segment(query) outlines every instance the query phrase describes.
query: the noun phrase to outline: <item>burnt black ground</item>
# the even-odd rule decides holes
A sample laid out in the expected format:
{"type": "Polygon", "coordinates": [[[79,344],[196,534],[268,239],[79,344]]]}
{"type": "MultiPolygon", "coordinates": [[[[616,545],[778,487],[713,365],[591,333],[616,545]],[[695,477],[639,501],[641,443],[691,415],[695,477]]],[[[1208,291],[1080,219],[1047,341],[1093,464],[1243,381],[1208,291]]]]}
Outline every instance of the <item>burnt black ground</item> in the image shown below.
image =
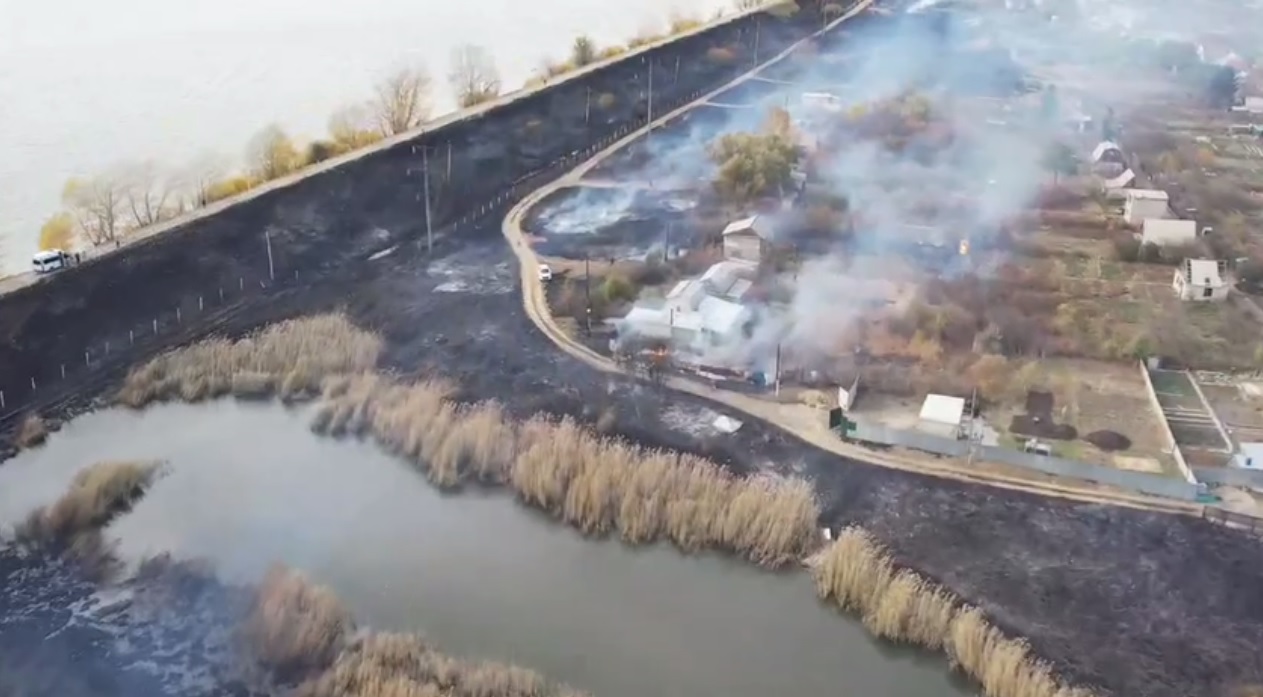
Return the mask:
{"type": "Polygon", "coordinates": [[[517,266],[495,226],[487,226],[429,263],[413,249],[401,250],[342,281],[319,285],[238,320],[233,332],[283,316],[342,308],[361,325],[382,331],[388,342],[387,367],[405,373],[434,372],[460,380],[465,400],[497,399],[519,417],[541,411],[572,414],[591,422],[611,408],[617,415],[617,432],[647,445],[677,448],[709,456],[742,473],[765,469],[808,476],[815,483],[824,507],[823,524],[862,524],[890,546],[899,562],[920,570],[986,610],[1006,630],[1025,637],[1070,680],[1102,687],[1111,694],[1152,696],[1227,695],[1233,687],[1263,680],[1263,595],[1249,591],[1263,584],[1263,550],[1257,540],[1198,519],[1067,502],[888,470],[823,453],[775,429],[701,400],[623,378],[601,375],[554,349],[525,316],[517,289],[517,266]],[[746,422],[734,436],[721,435],[706,424],[721,412],[746,422]]]}
{"type": "MultiPolygon", "coordinates": [[[[361,325],[381,331],[388,341],[387,367],[405,373],[431,371],[459,379],[468,399],[499,399],[517,416],[544,410],[594,419],[608,409],[617,413],[617,432],[644,443],[705,454],[742,473],[768,468],[807,476],[815,483],[824,508],[823,525],[863,524],[890,546],[900,562],[920,570],[986,610],[1007,631],[1024,637],[1067,678],[1118,695],[1155,697],[1226,696],[1238,685],[1263,682],[1263,549],[1257,540],[1201,520],[1061,501],[887,470],[820,452],[768,426],[732,414],[746,425],[732,437],[713,432],[705,423],[726,409],[631,380],[600,375],[555,350],[525,316],[518,293],[517,265],[500,235],[495,215],[442,240],[432,261],[414,244],[423,230],[413,191],[399,186],[416,157],[400,152],[263,203],[247,206],[214,224],[223,243],[184,251],[180,264],[159,258],[159,250],[36,301],[6,301],[0,309],[6,332],[0,374],[20,380],[51,351],[77,348],[103,332],[98,317],[139,322],[204,281],[214,285],[259,270],[258,231],[270,225],[288,235],[283,262],[316,260],[299,281],[230,304],[214,322],[213,330],[232,336],[285,317],[344,308],[361,325]],[[365,254],[397,242],[398,251],[376,262],[363,261],[365,254]],[[390,240],[378,239],[374,224],[391,231],[390,240]]],[[[128,685],[102,655],[108,648],[86,635],[57,649],[91,670],[92,694],[151,694],[144,685],[128,685]]],[[[72,415],[108,392],[126,364],[120,361],[43,405],[58,415],[72,415]]],[[[64,625],[65,615],[52,612],[28,627],[0,624],[0,653],[64,625]]],[[[6,557],[0,563],[7,601],[33,583],[54,586],[6,557]]],[[[137,349],[126,361],[140,361],[175,340],[191,342],[213,329],[204,323],[137,349]]],[[[496,144],[470,136],[469,147],[488,155],[474,164],[483,171],[493,166],[496,144]]]]}

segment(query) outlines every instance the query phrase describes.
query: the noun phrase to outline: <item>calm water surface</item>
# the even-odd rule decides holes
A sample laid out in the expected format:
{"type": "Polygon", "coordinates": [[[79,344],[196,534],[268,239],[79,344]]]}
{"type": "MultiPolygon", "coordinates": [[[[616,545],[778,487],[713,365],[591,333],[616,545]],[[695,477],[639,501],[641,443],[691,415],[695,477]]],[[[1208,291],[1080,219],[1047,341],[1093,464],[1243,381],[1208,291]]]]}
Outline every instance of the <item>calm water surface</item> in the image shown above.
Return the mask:
{"type": "Polygon", "coordinates": [[[12,523],[33,507],[57,497],[78,468],[103,459],[162,458],[170,470],[133,512],[112,526],[126,556],[168,551],[213,559],[222,576],[240,581],[258,580],[272,561],[290,562],[335,588],[360,620],[379,628],[423,631],[451,653],[519,662],[604,697],[674,696],[919,697],[966,694],[949,684],[944,663],[881,650],[858,625],[818,605],[806,573],[771,574],[719,557],[686,558],[665,546],[633,550],[615,542],[593,542],[518,505],[509,496],[490,494],[439,495],[407,466],[366,443],[328,440],[310,434],[304,414],[270,406],[223,402],[202,406],[163,406],[143,413],[105,412],[78,419],[45,446],[0,466],[0,524],[12,523]]]}
{"type": "Polygon", "coordinates": [[[175,168],[213,153],[237,163],[250,136],[273,121],[298,134],[319,135],[333,109],[364,100],[380,75],[398,64],[421,62],[430,68],[443,109],[450,107],[446,78],[451,50],[461,43],[483,44],[495,58],[507,89],[517,87],[538,68],[544,56],[561,57],[575,36],[585,33],[604,43],[624,40],[643,28],[662,27],[672,12],[707,14],[731,6],[730,0],[535,0],[472,0],[438,3],[409,0],[230,0],[210,4],[159,0],[51,0],[0,0],[0,272],[25,271],[42,221],[56,208],[63,182],[70,176],[101,171],[119,162],[151,159],[175,168]]]}

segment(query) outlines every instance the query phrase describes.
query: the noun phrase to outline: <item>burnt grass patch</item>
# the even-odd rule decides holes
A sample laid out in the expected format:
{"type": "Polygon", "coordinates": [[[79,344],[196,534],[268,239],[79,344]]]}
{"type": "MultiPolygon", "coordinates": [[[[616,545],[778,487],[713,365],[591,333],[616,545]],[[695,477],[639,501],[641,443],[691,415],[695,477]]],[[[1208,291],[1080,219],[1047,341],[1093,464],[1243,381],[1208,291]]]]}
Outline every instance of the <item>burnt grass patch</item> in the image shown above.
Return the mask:
{"type": "Polygon", "coordinates": [[[700,236],[695,228],[687,224],[687,213],[696,206],[695,196],[687,192],[664,192],[584,187],[572,187],[555,192],[547,197],[530,212],[523,224],[524,231],[532,236],[532,247],[542,256],[590,260],[608,263],[612,260],[643,259],[652,253],[660,253],[668,245],[673,249],[690,249],[700,244],[700,236]]]}
{"type": "Polygon", "coordinates": [[[710,106],[700,106],[671,119],[653,130],[650,138],[640,137],[602,160],[587,173],[587,178],[621,181],[660,182],[671,186],[682,185],[701,186],[709,182],[713,167],[708,158],[707,147],[709,142],[720,135],[756,128],[767,115],[754,109],[732,109],[710,106]]]}
{"type": "Polygon", "coordinates": [[[1077,429],[1068,424],[1059,424],[1054,421],[1055,398],[1050,392],[1032,390],[1027,393],[1025,404],[1025,413],[1016,415],[1011,420],[1009,431],[1016,434],[1054,440],[1072,441],[1078,437],[1077,429]]]}
{"type": "MultiPolygon", "coordinates": [[[[1263,585],[1263,554],[1255,538],[1196,518],[1070,502],[885,469],[819,451],[770,426],[706,401],[628,378],[602,374],[556,350],[526,316],[515,286],[518,267],[494,223],[429,257],[411,245],[382,260],[244,309],[216,330],[231,337],[284,318],[340,309],[359,325],[380,332],[386,344],[382,367],[403,377],[436,374],[459,381],[461,401],[498,400],[509,415],[523,419],[541,411],[570,416],[651,447],[671,448],[711,458],[736,472],[777,471],[810,476],[820,499],[824,526],[862,525],[890,548],[898,563],[915,568],[980,607],[1006,632],[1026,638],[1071,683],[1097,686],[1108,694],[1157,696],[1228,695],[1239,686],[1263,681],[1263,595],[1242,591],[1263,585]],[[708,425],[722,413],[744,422],[736,434],[725,435],[708,425]]],[[[89,407],[115,385],[87,385],[79,398],[44,414],[57,419],[89,407]]]]}

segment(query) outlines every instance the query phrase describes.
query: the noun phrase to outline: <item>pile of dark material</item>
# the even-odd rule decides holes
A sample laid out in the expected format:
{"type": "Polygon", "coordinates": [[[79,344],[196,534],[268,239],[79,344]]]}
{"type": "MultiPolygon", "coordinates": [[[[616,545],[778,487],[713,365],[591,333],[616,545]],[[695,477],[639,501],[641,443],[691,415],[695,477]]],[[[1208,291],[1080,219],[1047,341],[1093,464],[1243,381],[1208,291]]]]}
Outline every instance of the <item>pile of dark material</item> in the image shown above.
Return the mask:
{"type": "Polygon", "coordinates": [[[1129,438],[1122,434],[1108,430],[1102,430],[1093,432],[1084,437],[1084,440],[1103,451],[1109,452],[1124,451],[1130,449],[1132,444],[1129,438]]]}
{"type": "Polygon", "coordinates": [[[1010,433],[1045,439],[1069,441],[1077,438],[1077,429],[1067,424],[1057,424],[1053,419],[1052,414],[1055,401],[1052,393],[1039,391],[1029,391],[1025,403],[1025,413],[1014,416],[1009,427],[1010,433]]]}

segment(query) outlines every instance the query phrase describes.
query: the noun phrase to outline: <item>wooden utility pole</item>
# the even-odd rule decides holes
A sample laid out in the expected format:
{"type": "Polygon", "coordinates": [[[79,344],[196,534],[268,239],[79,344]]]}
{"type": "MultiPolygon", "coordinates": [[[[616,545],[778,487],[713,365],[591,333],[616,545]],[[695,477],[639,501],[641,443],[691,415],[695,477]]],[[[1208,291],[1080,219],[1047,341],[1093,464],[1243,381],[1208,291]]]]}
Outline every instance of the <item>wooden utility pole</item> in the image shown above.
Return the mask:
{"type": "Polygon", "coordinates": [[[781,364],[782,348],[781,343],[778,342],[776,350],[774,383],[774,395],[779,396],[781,380],[781,364]]]}
{"type": "Polygon", "coordinates": [[[587,335],[591,336],[591,288],[590,265],[590,257],[585,254],[585,331],[587,335]]]}
{"type": "Polygon", "coordinates": [[[429,186],[428,153],[428,145],[422,145],[423,161],[423,187],[425,220],[427,239],[427,253],[432,255],[433,249],[433,240],[431,218],[431,210],[429,186]]]}

